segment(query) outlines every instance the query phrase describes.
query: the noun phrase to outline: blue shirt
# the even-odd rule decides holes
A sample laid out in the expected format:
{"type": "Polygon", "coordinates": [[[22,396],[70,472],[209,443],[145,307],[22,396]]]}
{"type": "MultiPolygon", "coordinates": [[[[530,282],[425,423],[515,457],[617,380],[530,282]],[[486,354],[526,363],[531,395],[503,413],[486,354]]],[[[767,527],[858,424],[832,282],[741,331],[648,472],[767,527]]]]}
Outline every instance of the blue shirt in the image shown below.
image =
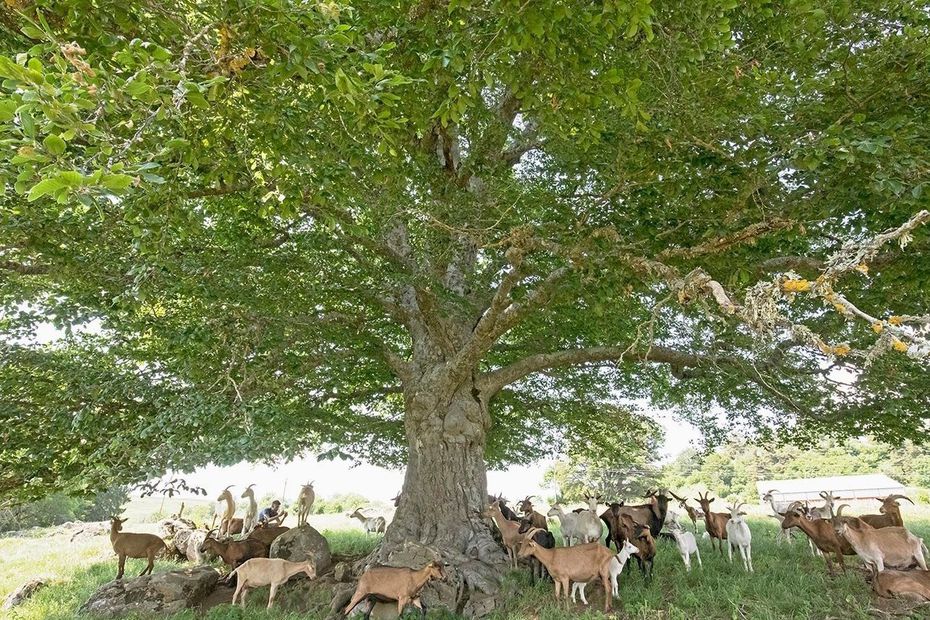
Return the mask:
{"type": "Polygon", "coordinates": [[[278,510],[276,510],[272,507],[265,507],[259,514],[259,521],[266,521],[277,516],[278,516],[278,510]]]}

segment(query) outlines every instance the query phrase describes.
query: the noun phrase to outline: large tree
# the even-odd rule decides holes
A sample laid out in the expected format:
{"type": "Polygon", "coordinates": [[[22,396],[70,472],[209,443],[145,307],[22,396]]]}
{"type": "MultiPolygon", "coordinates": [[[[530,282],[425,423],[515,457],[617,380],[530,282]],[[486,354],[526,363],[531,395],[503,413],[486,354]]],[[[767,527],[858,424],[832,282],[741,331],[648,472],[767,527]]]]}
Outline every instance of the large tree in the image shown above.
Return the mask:
{"type": "Polygon", "coordinates": [[[478,513],[486,502],[486,462],[507,463],[594,441],[601,451],[622,438],[626,420],[600,405],[616,398],[652,399],[714,430],[737,426],[798,437],[828,432],[922,439],[929,405],[926,375],[927,335],[927,174],[930,169],[930,25],[925,7],[914,1],[695,2],[512,0],[327,1],[149,2],[10,0],[0,18],[0,183],[0,347],[0,492],[21,497],[58,489],[87,489],[205,463],[293,456],[309,449],[407,466],[403,499],[378,555],[386,560],[409,539],[432,545],[456,565],[471,587],[493,592],[492,565],[501,557],[478,513]],[[44,321],[69,331],[66,338],[42,347],[30,338],[44,321]]]}

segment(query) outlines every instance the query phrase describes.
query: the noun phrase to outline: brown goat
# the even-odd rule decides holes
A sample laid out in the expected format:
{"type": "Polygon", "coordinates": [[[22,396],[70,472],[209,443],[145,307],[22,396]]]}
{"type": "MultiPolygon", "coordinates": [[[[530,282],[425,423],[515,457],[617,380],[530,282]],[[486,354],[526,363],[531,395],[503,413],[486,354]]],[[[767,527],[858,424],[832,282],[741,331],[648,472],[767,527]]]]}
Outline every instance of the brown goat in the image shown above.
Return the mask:
{"type": "Polygon", "coordinates": [[[905,496],[897,494],[892,494],[883,499],[879,514],[874,514],[860,515],[858,518],[867,523],[874,528],[897,527],[903,527],[904,524],[900,509],[897,499],[904,499],[913,504],[914,502],[909,498],[905,496]]]}
{"type": "Polygon", "coordinates": [[[535,511],[531,502],[531,496],[528,496],[519,502],[519,510],[521,510],[532,527],[533,527],[549,531],[546,517],[540,513],[535,511]]]}
{"type": "Polygon", "coordinates": [[[687,504],[687,498],[680,497],[669,491],[669,493],[674,499],[678,501],[679,505],[687,514],[693,525],[693,529],[696,534],[697,528],[696,524],[699,519],[699,514],[697,510],[687,504]]]}
{"type": "Polygon", "coordinates": [[[526,540],[519,551],[519,558],[535,557],[543,564],[553,579],[556,599],[560,598],[560,592],[564,592],[565,598],[569,596],[571,582],[585,583],[599,576],[605,592],[605,612],[611,611],[611,594],[610,563],[615,554],[598,542],[582,544],[573,546],[548,549],[541,546],[533,540],[526,540]]]}
{"type": "Polygon", "coordinates": [[[508,520],[503,514],[500,508],[500,501],[496,500],[480,515],[494,520],[501,534],[503,544],[506,550],[511,567],[515,569],[518,567],[517,554],[519,548],[523,541],[523,537],[519,532],[521,522],[508,520]]]}
{"type": "Polygon", "coordinates": [[[202,553],[210,552],[221,557],[224,563],[230,566],[231,571],[235,569],[242,563],[250,559],[260,557],[267,558],[269,553],[269,547],[262,541],[250,538],[242,541],[234,541],[222,542],[210,536],[211,530],[198,550],[202,553]]]}
{"type": "Polygon", "coordinates": [[[123,577],[126,558],[148,558],[148,565],[139,575],[151,574],[154,566],[154,559],[157,553],[169,550],[163,539],[154,534],[121,532],[122,524],[128,520],[112,516],[111,521],[110,539],[113,550],[118,556],[118,573],[115,579],[119,580],[123,577]]]}
{"type": "Polygon", "coordinates": [[[368,598],[370,603],[365,614],[365,620],[369,619],[375,601],[393,600],[397,602],[398,617],[409,603],[419,608],[422,617],[426,616],[426,608],[419,598],[421,590],[432,579],[446,580],[446,575],[441,564],[434,561],[419,570],[402,567],[379,567],[369,568],[360,578],[355,592],[342,613],[347,614],[364,599],[368,598]]]}
{"type": "Polygon", "coordinates": [[[879,573],[872,581],[872,588],[877,595],[887,598],[903,598],[918,600],[930,601],[930,572],[921,570],[909,571],[902,571],[886,570],[879,573]]]}
{"type": "Polygon", "coordinates": [[[257,540],[269,546],[280,535],[289,530],[289,528],[284,526],[269,526],[260,524],[254,528],[247,538],[257,540]]]}
{"type": "Polygon", "coordinates": [[[637,522],[628,514],[621,514],[619,519],[624,538],[637,547],[638,553],[634,556],[646,581],[651,583],[654,558],[657,551],[656,544],[649,527],[637,522]]]}
{"type": "Polygon", "coordinates": [[[780,514],[784,517],[781,526],[785,530],[791,527],[796,527],[802,530],[823,554],[827,569],[829,574],[834,574],[834,569],[831,554],[834,554],[841,568],[845,573],[845,564],[843,560],[843,555],[856,555],[855,551],[846,539],[837,535],[830,520],[816,519],[809,519],[801,507],[797,507],[780,514]]]}
{"type": "Polygon", "coordinates": [[[711,539],[712,550],[714,546],[714,540],[717,540],[717,547],[721,554],[723,550],[722,542],[727,539],[726,524],[731,518],[730,513],[713,513],[710,509],[710,504],[717,498],[710,498],[709,493],[703,493],[703,497],[699,492],[699,497],[695,499],[701,506],[705,516],[705,528],[711,539]]]}

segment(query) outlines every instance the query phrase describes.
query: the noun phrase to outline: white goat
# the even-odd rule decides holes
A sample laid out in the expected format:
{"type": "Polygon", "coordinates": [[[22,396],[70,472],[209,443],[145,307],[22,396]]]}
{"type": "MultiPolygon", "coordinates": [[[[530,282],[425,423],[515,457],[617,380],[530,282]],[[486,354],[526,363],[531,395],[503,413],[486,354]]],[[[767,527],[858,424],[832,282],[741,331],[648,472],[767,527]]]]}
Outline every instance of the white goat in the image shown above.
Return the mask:
{"type": "Polygon", "coordinates": [[[675,539],[679,552],[686,567],[686,571],[691,571],[691,555],[696,554],[698,565],[702,568],[702,561],[695,537],[691,532],[685,531],[677,520],[672,520],[670,523],[667,519],[667,523],[669,531],[675,539]]]}
{"type": "Polygon", "coordinates": [[[734,546],[738,547],[743,560],[745,570],[749,572],[754,572],[751,555],[751,532],[746,521],[742,518],[745,514],[738,509],[746,503],[743,502],[727,508],[730,512],[731,518],[726,524],[726,528],[728,544],[728,554],[729,560],[732,564],[732,550],[734,546]]]}
{"type": "Polygon", "coordinates": [[[578,517],[576,521],[578,528],[578,532],[581,538],[582,543],[599,541],[603,532],[603,526],[597,511],[597,506],[600,496],[588,496],[587,499],[589,505],[589,509],[578,512],[578,517]]]}
{"type": "MultiPolygon", "coordinates": [[[[619,597],[619,591],[618,578],[630,556],[639,552],[638,548],[628,540],[625,540],[621,549],[609,562],[609,575],[611,583],[612,596],[619,597]]],[[[588,582],[572,582],[572,603],[576,602],[576,592],[578,593],[583,604],[588,605],[585,595],[585,590],[588,582]]]]}
{"type": "Polygon", "coordinates": [[[254,484],[250,484],[242,494],[241,498],[248,499],[248,506],[243,521],[243,534],[248,535],[253,530],[257,522],[258,505],[255,499],[253,488],[254,484]]]}
{"type": "Polygon", "coordinates": [[[268,610],[272,607],[276,593],[278,587],[290,579],[290,577],[300,572],[305,572],[310,579],[314,579],[316,575],[315,567],[311,561],[293,562],[281,559],[253,558],[242,564],[230,573],[229,578],[236,574],[238,581],[237,586],[233,596],[232,603],[234,605],[241,592],[241,604],[244,608],[247,593],[249,589],[266,585],[270,585],[269,599],[267,606],[268,610]]]}
{"type": "Polygon", "coordinates": [[[361,512],[361,508],[357,508],[354,512],[348,515],[349,518],[355,518],[360,521],[366,533],[384,533],[386,528],[386,520],[383,516],[367,517],[361,512]]]}
{"type": "Polygon", "coordinates": [[[572,541],[577,541],[579,537],[577,530],[578,513],[566,513],[559,504],[554,504],[546,515],[549,517],[557,517],[560,522],[560,528],[563,540],[563,546],[567,547],[572,546],[572,541]]]}

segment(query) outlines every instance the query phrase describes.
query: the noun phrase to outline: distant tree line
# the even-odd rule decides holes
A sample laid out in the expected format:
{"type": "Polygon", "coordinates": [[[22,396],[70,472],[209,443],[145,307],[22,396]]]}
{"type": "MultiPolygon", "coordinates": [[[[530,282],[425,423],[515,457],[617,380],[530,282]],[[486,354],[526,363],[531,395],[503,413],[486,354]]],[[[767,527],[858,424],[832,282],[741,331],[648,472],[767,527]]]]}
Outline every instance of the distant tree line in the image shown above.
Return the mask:
{"type": "Polygon", "coordinates": [[[757,496],[756,481],[762,479],[804,478],[821,476],[884,473],[907,486],[921,489],[914,499],[928,500],[930,485],[930,447],[907,442],[896,448],[871,439],[838,442],[826,440],[808,448],[757,445],[742,441],[729,442],[709,452],[703,453],[695,449],[685,450],[670,462],[663,465],[656,462],[654,441],[631,447],[625,458],[606,460],[593,459],[580,454],[558,461],[546,471],[545,480],[553,491],[552,498],[570,502],[579,501],[588,493],[600,493],[611,499],[638,497],[649,487],[664,486],[674,490],[706,488],[722,497],[737,496],[751,500],[757,496]]]}
{"type": "Polygon", "coordinates": [[[113,515],[121,513],[129,500],[129,487],[120,486],[88,497],[75,497],[60,493],[36,501],[0,509],[0,531],[12,531],[37,526],[52,526],[71,521],[102,521],[113,515]]]}

